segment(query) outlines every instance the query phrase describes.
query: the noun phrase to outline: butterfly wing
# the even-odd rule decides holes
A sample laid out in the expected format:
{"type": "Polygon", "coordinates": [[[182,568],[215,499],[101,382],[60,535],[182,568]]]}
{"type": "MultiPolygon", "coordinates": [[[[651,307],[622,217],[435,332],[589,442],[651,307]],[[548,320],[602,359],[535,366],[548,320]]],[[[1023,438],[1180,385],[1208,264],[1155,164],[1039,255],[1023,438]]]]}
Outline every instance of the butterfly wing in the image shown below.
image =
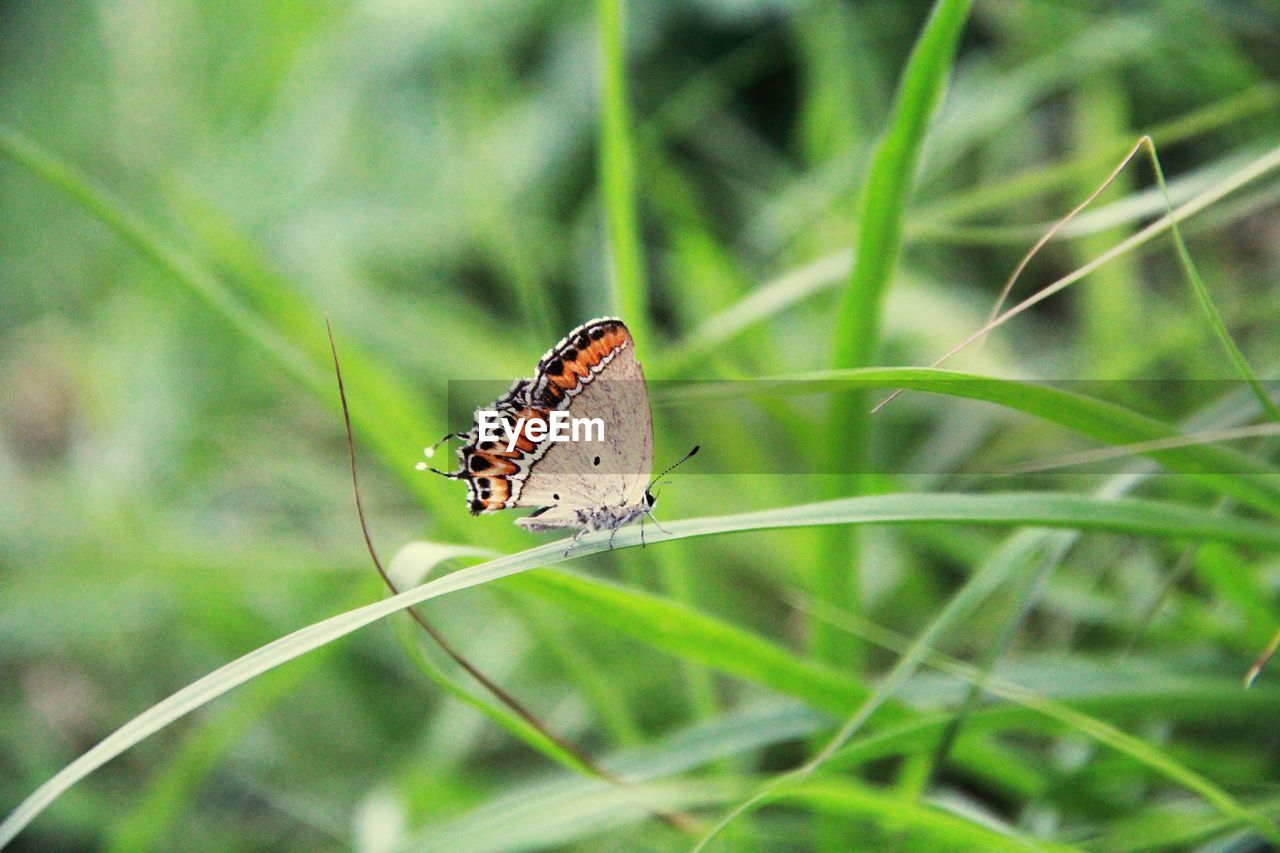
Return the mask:
{"type": "Polygon", "coordinates": [[[582,440],[550,443],[515,491],[513,506],[537,506],[551,509],[517,522],[527,527],[545,527],[554,519],[567,519],[571,511],[576,519],[576,510],[637,506],[643,499],[652,468],[653,439],[651,414],[642,369],[634,355],[634,345],[628,332],[608,354],[608,362],[597,370],[592,380],[577,386],[566,410],[571,418],[598,419],[603,425],[603,441],[582,440]]]}

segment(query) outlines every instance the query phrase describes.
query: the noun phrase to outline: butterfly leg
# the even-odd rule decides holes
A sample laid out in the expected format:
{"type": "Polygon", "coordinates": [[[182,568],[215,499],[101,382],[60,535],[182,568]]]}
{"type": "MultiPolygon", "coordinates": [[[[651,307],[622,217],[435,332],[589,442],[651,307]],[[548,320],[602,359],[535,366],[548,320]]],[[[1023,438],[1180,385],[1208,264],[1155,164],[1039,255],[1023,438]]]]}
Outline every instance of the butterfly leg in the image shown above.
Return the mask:
{"type": "Polygon", "coordinates": [[[577,531],[572,537],[568,546],[563,553],[566,558],[576,545],[581,537],[588,531],[588,528],[584,526],[577,531]]]}
{"type": "MultiPolygon", "coordinates": [[[[647,511],[646,514],[661,531],[666,534],[671,535],[670,531],[663,527],[653,514],[652,511],[647,511]]],[[[643,526],[643,516],[641,520],[643,526]]]]}
{"type": "Polygon", "coordinates": [[[641,547],[644,548],[645,546],[645,538],[644,533],[645,517],[643,514],[640,518],[640,537],[641,547]]]}

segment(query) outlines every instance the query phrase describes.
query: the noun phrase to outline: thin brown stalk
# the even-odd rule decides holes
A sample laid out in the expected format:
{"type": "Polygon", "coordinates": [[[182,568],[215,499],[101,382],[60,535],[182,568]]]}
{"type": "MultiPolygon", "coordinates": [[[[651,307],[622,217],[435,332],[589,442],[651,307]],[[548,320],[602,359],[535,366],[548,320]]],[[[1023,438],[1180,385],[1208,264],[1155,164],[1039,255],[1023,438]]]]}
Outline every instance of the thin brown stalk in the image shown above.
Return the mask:
{"type": "MultiPolygon", "coordinates": [[[[577,746],[554,732],[527,707],[506,690],[483,673],[454,647],[439,630],[414,608],[409,606],[405,611],[451,659],[492,695],[542,735],[572,757],[589,773],[621,789],[638,794],[636,786],[600,765],[594,758],[577,746]]],[[[368,527],[358,480],[356,450],[342,373],[330,321],[326,315],[326,324],[344,421],[355,504],[361,530],[366,547],[375,568],[392,595],[400,592],[385,569],[377,553],[368,527]]],[[[679,831],[692,834],[702,831],[701,823],[683,812],[666,810],[646,803],[645,807],[656,817],[679,831]]]]}

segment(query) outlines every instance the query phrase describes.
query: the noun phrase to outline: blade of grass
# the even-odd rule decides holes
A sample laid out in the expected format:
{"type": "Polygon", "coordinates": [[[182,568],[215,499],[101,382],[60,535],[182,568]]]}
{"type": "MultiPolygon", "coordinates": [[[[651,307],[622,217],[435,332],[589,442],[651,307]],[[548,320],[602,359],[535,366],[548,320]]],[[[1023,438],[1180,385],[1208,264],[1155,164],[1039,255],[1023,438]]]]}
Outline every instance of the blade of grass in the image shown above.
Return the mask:
{"type": "MultiPolygon", "coordinates": [[[[844,673],[798,657],[771,642],[735,626],[697,612],[680,603],[590,577],[567,572],[549,573],[537,572],[503,580],[502,586],[543,598],[603,631],[616,631],[691,665],[700,665],[799,699],[812,707],[837,715],[869,695],[866,687],[844,673]]],[[[958,761],[966,772],[982,774],[1002,757],[999,749],[989,746],[978,758],[968,754],[958,761]]],[[[898,702],[887,702],[875,718],[889,725],[914,713],[898,702]]]]}
{"type": "MultiPolygon", "coordinates": [[[[998,587],[1006,583],[1019,567],[1025,565],[1028,552],[1038,546],[1031,534],[1012,539],[969,579],[909,647],[905,649],[890,671],[857,707],[834,736],[825,742],[812,758],[796,769],[775,777],[725,815],[699,842],[695,849],[700,849],[725,828],[776,794],[807,779],[823,764],[843,748],[891,699],[893,695],[915,672],[926,651],[943,633],[969,614],[998,587]]],[[[824,612],[843,612],[815,598],[807,609],[818,615],[824,612]]],[[[834,628],[845,630],[839,623],[824,617],[834,628]]]]}
{"type": "Polygon", "coordinates": [[[951,812],[937,805],[918,803],[849,779],[821,778],[779,790],[766,797],[764,802],[794,803],[839,818],[843,822],[858,819],[883,828],[887,833],[925,845],[922,849],[948,851],[1008,851],[1051,850],[1062,851],[1079,849],[1069,845],[1047,843],[1043,840],[1027,837],[1007,827],[998,830],[990,826],[951,812]]]}
{"type": "Polygon", "coordinates": [[[505,580],[502,585],[518,592],[534,595],[578,616],[622,633],[688,663],[707,667],[805,701],[815,708],[837,714],[866,695],[866,688],[849,676],[821,664],[800,659],[787,650],[759,636],[702,613],[676,601],[598,579],[563,571],[529,573],[505,580]]]}
{"type": "MultiPolygon", "coordinates": [[[[1084,314],[1084,339],[1096,342],[1087,376],[1132,376],[1137,339],[1133,331],[1144,315],[1141,282],[1135,258],[1126,255],[1095,273],[1094,286],[1083,290],[1084,314]]],[[[1087,153],[1097,139],[1133,135],[1125,93],[1113,80],[1100,75],[1072,93],[1071,122],[1074,150],[1087,153]]],[[[1082,265],[1128,235],[1125,226],[1119,226],[1089,235],[1072,246],[1073,258],[1077,265],[1082,265]]],[[[1133,196],[1133,174],[1123,173],[1117,175],[1107,193],[1099,199],[1099,204],[1133,196]]],[[[1072,195],[1086,195],[1091,188],[1087,183],[1097,176],[1091,175],[1073,187],[1072,195]]]]}
{"type": "MultiPolygon", "coordinates": [[[[831,365],[836,369],[864,367],[874,362],[880,343],[880,325],[884,299],[899,256],[902,239],[902,222],[929,122],[935,113],[969,9],[969,0],[938,0],[914,47],[902,76],[887,131],[874,151],[862,195],[854,264],[839,305],[833,339],[831,365]]],[[[820,537],[812,587],[819,598],[843,609],[858,611],[857,540],[849,530],[831,530],[820,537]]],[[[835,441],[819,443],[824,452],[838,456],[832,467],[839,472],[863,469],[868,448],[869,421],[865,402],[856,393],[832,400],[822,433],[835,441]]],[[[813,652],[819,660],[857,669],[857,648],[828,626],[814,624],[812,631],[813,652]]],[[[828,496],[849,486],[833,482],[828,496]]]]}
{"type": "MultiPolygon", "coordinates": [[[[1032,383],[998,379],[931,368],[866,368],[842,371],[827,371],[743,382],[692,385],[677,389],[660,389],[655,401],[660,404],[704,402],[717,398],[762,394],[809,394],[822,391],[840,391],[842,386],[891,387],[982,400],[1026,413],[1110,444],[1125,444],[1177,437],[1176,428],[1121,406],[1065,390],[1032,383]]],[[[1276,469],[1260,459],[1216,445],[1194,445],[1150,452],[1152,458],[1171,471],[1197,476],[1199,482],[1216,492],[1232,495],[1248,505],[1280,516],[1280,489],[1276,469]]]]}
{"type": "MultiPolygon", "coordinates": [[[[1114,19],[1059,43],[1047,55],[1030,57],[1013,69],[1006,65],[998,72],[975,51],[963,75],[956,75],[947,110],[940,113],[930,132],[936,143],[921,171],[921,180],[928,182],[950,171],[981,142],[998,136],[1035,106],[1051,98],[1065,86],[1073,85],[1087,73],[1114,66],[1134,49],[1152,41],[1150,30],[1137,20],[1114,19]]],[[[774,198],[745,230],[745,240],[762,254],[775,254],[856,187],[863,174],[865,152],[855,149],[788,183],[796,186],[774,198]]],[[[896,67],[877,75],[892,79],[899,77],[896,67]]],[[[864,27],[876,27],[874,16],[864,27]]]]}
{"type": "MultiPolygon", "coordinates": [[[[1205,844],[1215,838],[1225,842],[1225,836],[1239,830],[1239,821],[1216,813],[1195,814],[1171,804],[1168,808],[1142,810],[1129,819],[1112,822],[1104,836],[1091,839],[1091,849],[1112,853],[1139,853],[1139,851],[1208,849],[1233,850],[1228,844],[1213,845],[1205,844]]],[[[1272,820],[1280,821],[1280,798],[1273,797],[1254,805],[1253,812],[1271,816],[1272,820]]]]}
{"type": "MultiPolygon", "coordinates": [[[[409,660],[431,681],[452,697],[487,717],[501,728],[558,763],[587,775],[596,775],[598,769],[592,759],[573,745],[560,739],[518,703],[513,707],[488,702],[452,679],[429,658],[410,634],[409,622],[400,622],[397,626],[397,637],[409,660]]],[[[446,545],[432,542],[414,542],[399,550],[384,572],[378,572],[394,595],[405,587],[420,585],[434,570],[446,562],[459,557],[496,556],[487,550],[446,545]]],[[[474,676],[477,671],[471,663],[458,664],[474,676]]],[[[499,687],[496,697],[505,704],[507,693],[499,687]]],[[[446,644],[442,647],[458,663],[453,647],[446,644]]],[[[482,675],[477,681],[488,689],[492,682],[482,675]]],[[[420,626],[424,624],[411,608],[406,608],[420,626]]],[[[437,643],[435,628],[427,631],[437,643]]]]}
{"type": "MultiPolygon", "coordinates": [[[[1180,261],[1205,316],[1236,370],[1249,384],[1269,418],[1274,421],[1280,421],[1280,407],[1273,403],[1232,337],[1214,303],[1191,257],[1177,223],[1173,221],[1171,231],[1180,261]]],[[[1172,210],[1167,183],[1154,144],[1149,136],[1143,136],[1142,140],[1151,160],[1160,189],[1171,216],[1172,210]]]]}
{"type": "Polygon", "coordinates": [[[643,249],[639,231],[635,185],[635,160],[627,86],[625,12],[623,0],[597,0],[596,7],[601,43],[601,98],[599,160],[602,205],[604,209],[611,275],[618,310],[637,340],[656,346],[648,321],[643,249]]]}
{"type": "MultiPolygon", "coordinates": [[[[1259,714],[1268,720],[1276,705],[1277,691],[1269,686],[1267,698],[1255,700],[1253,692],[1240,690],[1237,678],[1196,677],[1144,668],[1118,670],[1112,665],[1082,667],[1080,658],[1065,667],[1062,660],[1038,657],[1024,663],[1023,682],[1038,674],[1041,691],[1094,716],[1111,715],[1138,720],[1150,718],[1153,707],[1164,718],[1180,723],[1224,725],[1227,720],[1244,725],[1260,725],[1259,714]],[[1081,679],[1088,672],[1110,676],[1090,683],[1081,679]]],[[[855,739],[833,756],[827,766],[829,770],[855,768],[877,760],[935,749],[955,714],[949,709],[872,731],[855,739]]],[[[967,737],[1028,731],[1054,737],[1062,735],[1063,726],[1016,705],[983,704],[973,712],[966,727],[967,737]]],[[[950,703],[958,700],[955,689],[939,690],[932,704],[950,703]]],[[[957,754],[965,749],[965,737],[957,742],[957,754]]],[[[944,682],[954,689],[954,681],[944,682]]]]}
{"type": "MultiPolygon", "coordinates": [[[[198,788],[214,771],[231,749],[276,705],[294,695],[301,685],[332,661],[329,649],[321,650],[298,665],[263,678],[251,684],[235,702],[227,705],[198,729],[188,732],[181,742],[172,747],[162,767],[151,768],[146,785],[115,818],[106,835],[105,849],[120,852],[161,849],[172,828],[192,801],[198,788]]],[[[351,607],[368,599],[363,595],[351,603],[351,607]]]]}
{"type": "Polygon", "coordinates": [[[1188,434],[1177,435],[1166,438],[1090,450],[1022,463],[1018,463],[1000,468],[997,473],[1003,475],[1044,471],[1124,458],[1141,454],[1151,454],[1155,451],[1269,436],[1280,434],[1280,423],[1269,422],[1241,427],[1228,428],[1188,434]]]}
{"type": "Polygon", "coordinates": [[[290,344],[280,338],[270,326],[243,306],[226,286],[189,256],[170,244],[138,216],[97,188],[85,176],[49,154],[29,139],[6,129],[0,129],[0,152],[63,193],[123,239],[144,257],[173,276],[217,313],[227,319],[236,330],[261,348],[271,360],[317,395],[326,393],[327,376],[290,344]]]}
{"type": "MultiPolygon", "coordinates": [[[[799,706],[769,704],[677,732],[657,742],[605,759],[609,767],[632,778],[651,780],[685,773],[726,757],[744,754],[815,733],[828,722],[824,718],[799,706]]],[[[450,843],[466,849],[506,849],[518,841],[527,843],[529,827],[549,844],[564,844],[583,837],[587,830],[566,828],[553,836],[540,835],[547,821],[564,826],[556,817],[582,805],[583,795],[604,792],[597,780],[562,776],[526,785],[456,817],[435,821],[415,832],[409,847],[450,843]]],[[[1275,706],[1275,690],[1267,699],[1237,691],[1233,703],[1213,704],[1232,683],[1222,679],[1191,681],[1182,677],[1175,681],[1132,675],[1123,678],[1124,688],[1120,695],[1108,684],[1094,697],[1081,677],[1051,680],[1051,686],[1063,688],[1057,695],[1077,709],[1092,709],[1094,713],[1124,713],[1121,702],[1136,716],[1156,706],[1176,720],[1241,720],[1265,713],[1275,706]]],[[[829,766],[845,769],[888,757],[916,754],[929,747],[946,719],[935,715],[925,715],[850,744],[829,766]]],[[[978,723],[985,731],[1013,726],[1051,736],[1058,734],[1063,726],[1017,704],[987,705],[977,711],[978,723]]],[[[1215,815],[1208,819],[1231,829],[1241,821],[1215,815]]],[[[974,767],[984,758],[983,743],[976,737],[974,767]]],[[[632,809],[627,822],[643,820],[643,813],[632,809]]],[[[591,812],[583,811],[579,818],[588,819],[591,812]]],[[[740,796],[745,791],[734,791],[727,796],[740,796]]]]}
{"type": "MultiPolygon", "coordinates": [[[[674,539],[728,534],[742,531],[843,524],[949,523],[1060,527],[1178,538],[1198,538],[1280,549],[1280,527],[1155,501],[1093,499],[1074,495],[1040,493],[987,495],[907,494],[858,497],[730,516],[710,517],[670,522],[668,534],[646,533],[650,545],[674,539]]],[[[119,754],[178,719],[258,675],[412,605],[534,568],[564,562],[566,540],[549,544],[461,570],[437,580],[308,626],[259,648],[201,678],[130,720],[43,784],[0,823],[0,846],[4,845],[71,786],[119,754]]],[[[572,554],[579,559],[608,549],[612,537],[614,549],[639,546],[639,530],[633,526],[610,535],[607,530],[580,538],[572,554]]]]}

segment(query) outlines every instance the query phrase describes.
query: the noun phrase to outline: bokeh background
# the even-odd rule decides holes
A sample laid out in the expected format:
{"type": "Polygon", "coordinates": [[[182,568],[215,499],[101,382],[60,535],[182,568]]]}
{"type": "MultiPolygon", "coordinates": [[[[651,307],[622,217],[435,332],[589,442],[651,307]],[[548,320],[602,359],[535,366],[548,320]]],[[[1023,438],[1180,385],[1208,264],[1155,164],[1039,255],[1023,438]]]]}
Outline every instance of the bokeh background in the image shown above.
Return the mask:
{"type": "MultiPolygon", "coordinates": [[[[76,171],[57,186],[5,149],[0,175],[0,810],[6,813],[41,782],[135,714],[212,669],[290,631],[384,594],[360,542],[323,322],[327,311],[345,359],[372,533],[386,556],[415,538],[514,551],[538,542],[502,518],[467,517],[460,487],[412,471],[423,447],[444,431],[448,381],[527,376],[540,354],[574,324],[616,310],[598,174],[601,75],[599,9],[589,2],[8,2],[0,3],[0,125],[76,171]]],[[[826,369],[868,162],[929,3],[681,0],[626,4],[626,67],[646,301],[638,349],[651,379],[747,379],[826,369]]],[[[71,790],[19,838],[21,849],[392,849],[403,843],[488,850],[562,843],[588,849],[687,847],[687,839],[608,786],[560,766],[424,675],[436,672],[493,704],[400,615],[266,675],[152,737],[71,790]]],[[[1176,204],[1216,185],[1280,140],[1280,14],[1273,3],[1218,0],[1113,3],[979,0],[965,28],[948,87],[927,137],[885,314],[881,364],[925,364],[980,326],[1003,281],[1039,233],[1097,187],[1140,133],[1153,133],[1176,204]]],[[[1280,814],[1280,693],[1272,676],[1245,694],[1238,679],[1276,627],[1280,561],[1259,550],[1093,535],[1044,558],[1055,570],[998,592],[938,646],[975,663],[997,646],[1001,672],[1145,740],[1262,814],[1280,814]]],[[[596,755],[644,761],[680,804],[711,818],[808,754],[845,705],[725,671],[555,587],[511,581],[451,596],[425,610],[481,668],[525,701],[553,730],[596,755]]],[[[1033,725],[1014,715],[961,733],[951,760],[930,774],[928,737],[832,773],[869,801],[814,798],[770,807],[742,820],[726,839],[780,848],[975,845],[961,823],[1094,848],[1259,849],[1256,835],[1176,784],[1068,726],[1033,725]],[[924,802],[941,829],[892,804],[924,802]]],[[[1224,396],[1232,367],[1208,326],[1165,234],[1015,321],[958,365],[995,376],[1153,381],[1112,397],[1172,423],[1224,396]]],[[[822,550],[814,532],[724,536],[593,557],[571,568],[749,633],[805,667],[813,624],[795,605],[822,550]]],[[[762,474],[757,458],[823,460],[822,396],[659,410],[658,462],[701,442],[705,451],[664,489],[658,515],[670,519],[798,504],[830,493],[821,478],[762,474]]],[[[983,403],[908,395],[876,417],[874,491],[980,491],[1012,487],[977,471],[1092,445],[1058,427],[983,403]]],[[[1280,361],[1280,181],[1266,174],[1186,223],[1190,250],[1236,342],[1264,377],[1280,361]]],[[[866,530],[856,576],[864,616],[912,637],[1012,533],[955,525],[866,530]]],[[[1020,296],[1098,256],[1164,210],[1148,162],[1139,158],[1070,230],[1031,264],[1020,296]]],[[[965,682],[922,671],[900,699],[944,719],[960,704],[965,682]]],[[[895,656],[869,645],[857,661],[821,663],[842,685],[873,684],[895,656]]],[[[1157,477],[1142,492],[1209,509],[1217,498],[1178,477],[1157,477]]],[[[1108,472],[1043,474],[1016,484],[1086,493],[1108,472]]]]}

